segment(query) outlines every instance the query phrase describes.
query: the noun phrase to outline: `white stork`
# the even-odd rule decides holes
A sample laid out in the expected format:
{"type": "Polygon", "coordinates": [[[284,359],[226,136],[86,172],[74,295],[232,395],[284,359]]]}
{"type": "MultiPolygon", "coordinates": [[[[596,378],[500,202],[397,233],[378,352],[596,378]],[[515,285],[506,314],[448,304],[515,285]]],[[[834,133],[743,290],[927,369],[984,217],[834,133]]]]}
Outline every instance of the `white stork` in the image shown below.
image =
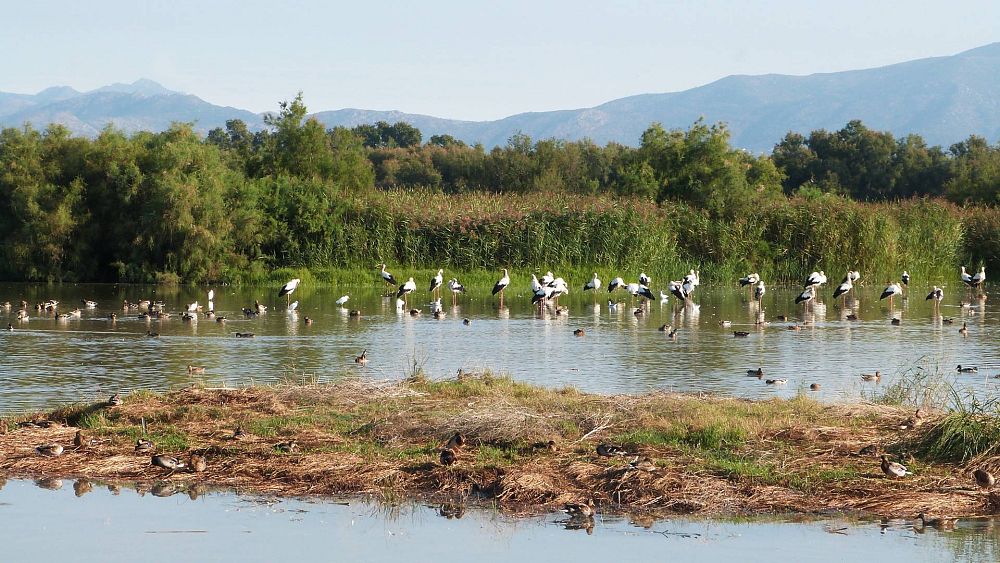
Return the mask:
{"type": "Polygon", "coordinates": [[[393,275],[390,272],[386,271],[386,264],[382,263],[380,266],[380,276],[384,283],[386,287],[393,287],[397,285],[397,282],[393,275]]]}
{"type": "Polygon", "coordinates": [[[889,298],[890,309],[892,309],[892,300],[893,296],[898,294],[902,294],[902,289],[899,284],[895,283],[890,283],[884,290],[880,296],[880,300],[884,299],[889,298]]]}
{"type": "Polygon", "coordinates": [[[436,275],[431,279],[429,287],[429,291],[433,298],[443,283],[443,269],[439,269],[436,275]]]}
{"type": "Polygon", "coordinates": [[[641,272],[639,278],[639,284],[648,287],[651,285],[652,280],[645,272],[641,272]]]}
{"type": "Polygon", "coordinates": [[[611,293],[617,289],[625,287],[625,283],[623,279],[619,276],[612,279],[612,280],[608,286],[608,292],[611,293]]]}
{"type": "Polygon", "coordinates": [[[554,275],[550,270],[544,275],[542,276],[541,281],[542,285],[548,286],[555,280],[554,275]]]}
{"type": "Polygon", "coordinates": [[[741,287],[747,286],[749,291],[754,291],[754,287],[760,280],[759,274],[755,273],[751,273],[739,279],[738,282],[741,287]]]}
{"type": "Polygon", "coordinates": [[[448,287],[452,294],[452,301],[453,307],[456,303],[458,294],[466,292],[466,288],[456,279],[458,278],[452,278],[447,283],[448,287]]]}
{"type": "Polygon", "coordinates": [[[404,299],[404,305],[408,306],[408,295],[417,289],[413,278],[411,276],[407,281],[400,285],[397,291],[396,295],[397,299],[401,297],[404,299]]]}
{"type": "Polygon", "coordinates": [[[827,282],[827,278],[824,272],[822,270],[818,272],[812,272],[807,278],[804,283],[804,287],[817,286],[823,285],[827,282]]]}
{"type": "Polygon", "coordinates": [[[803,303],[808,304],[815,296],[815,285],[809,285],[796,297],[795,301],[796,305],[803,303]]]}
{"type": "Polygon", "coordinates": [[[594,292],[594,298],[596,304],[596,298],[597,291],[601,288],[602,282],[595,271],[591,280],[584,284],[583,291],[587,291],[589,290],[594,292]]]}
{"type": "MultiPolygon", "coordinates": [[[[503,276],[494,284],[492,291],[492,295],[496,296],[499,292],[500,298],[500,307],[503,308],[504,289],[510,284],[510,280],[507,268],[502,268],[503,276]]],[[[537,283],[537,279],[533,274],[533,283],[537,283]]]]}
{"type": "Polygon", "coordinates": [[[931,292],[926,296],[925,300],[934,300],[933,305],[936,309],[938,307],[944,296],[943,289],[937,286],[934,286],[931,292]]]}
{"type": "Polygon", "coordinates": [[[350,297],[349,295],[344,295],[339,298],[335,302],[338,306],[342,307],[349,301],[350,297]]]}
{"type": "Polygon", "coordinates": [[[765,283],[761,280],[758,279],[758,281],[754,290],[754,299],[759,303],[764,295],[766,291],[765,283]]]}
{"type": "Polygon", "coordinates": [[[286,306],[290,304],[290,294],[295,291],[299,284],[301,280],[299,278],[295,278],[286,283],[279,291],[279,296],[286,296],[286,306]]]}
{"type": "Polygon", "coordinates": [[[685,282],[689,282],[692,288],[700,285],[699,273],[692,268],[689,273],[690,274],[685,275],[683,281],[685,282]]]}
{"type": "Polygon", "coordinates": [[[902,285],[904,286],[908,286],[910,280],[910,276],[906,270],[904,270],[901,277],[902,285]]]}
{"type": "Polygon", "coordinates": [[[844,301],[844,305],[846,305],[846,294],[853,289],[853,283],[851,279],[850,272],[848,274],[837,288],[834,291],[833,296],[834,300],[842,296],[844,301]]]}
{"type": "MultiPolygon", "coordinates": [[[[973,276],[966,282],[969,287],[975,288],[979,287],[983,285],[986,279],[985,266],[982,266],[977,274],[973,276]]],[[[967,275],[964,271],[964,266],[963,269],[963,281],[967,275]]]]}
{"type": "Polygon", "coordinates": [[[671,294],[672,294],[682,301],[685,301],[687,298],[687,294],[684,289],[684,282],[680,281],[671,281],[669,284],[669,290],[671,294]]]}

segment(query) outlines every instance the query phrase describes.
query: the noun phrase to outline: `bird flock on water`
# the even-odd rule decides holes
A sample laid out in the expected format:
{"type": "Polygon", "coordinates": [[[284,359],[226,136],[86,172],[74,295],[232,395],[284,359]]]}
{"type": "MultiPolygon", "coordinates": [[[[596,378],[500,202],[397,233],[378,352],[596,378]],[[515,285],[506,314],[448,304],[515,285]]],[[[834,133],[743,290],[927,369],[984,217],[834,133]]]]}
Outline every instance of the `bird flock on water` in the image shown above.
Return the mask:
{"type": "MultiPolygon", "coordinates": [[[[596,307],[602,287],[611,296],[619,292],[627,293],[630,306],[639,317],[647,305],[657,299],[663,304],[673,296],[685,307],[698,307],[691,299],[700,284],[699,272],[692,268],[686,275],[667,283],[668,292],[653,293],[653,280],[643,271],[633,283],[620,276],[613,277],[606,287],[596,272],[582,286],[582,291],[592,293],[596,307]]],[[[532,304],[540,308],[550,307],[558,314],[564,314],[567,309],[559,304],[559,298],[570,293],[570,283],[551,272],[539,276],[532,273],[529,286],[532,304]]],[[[209,468],[205,455],[193,453],[186,459],[165,454],[157,454],[155,445],[147,438],[138,438],[134,449],[137,454],[150,456],[150,464],[170,474],[180,471],[203,472],[209,468]]],[[[453,304],[466,292],[466,287],[453,277],[445,282],[443,268],[430,278],[427,288],[431,298],[431,313],[436,316],[444,313],[441,303],[441,295],[447,287],[453,304]]],[[[418,290],[413,276],[401,284],[387,269],[386,264],[380,264],[378,275],[390,295],[394,294],[399,308],[408,310],[410,296],[418,290]]],[[[828,278],[822,270],[811,273],[804,281],[801,292],[794,299],[795,304],[806,308],[814,306],[828,278]]],[[[630,456],[629,469],[654,473],[659,470],[653,462],[628,452],[620,446],[602,443],[596,446],[596,455],[605,457],[630,456]]],[[[78,431],[71,447],[56,443],[41,444],[34,449],[39,456],[58,457],[71,448],[75,450],[96,446],[101,442],[78,431]]],[[[584,501],[566,503],[563,509],[579,525],[590,530],[596,510],[592,498],[584,501]]],[[[905,270],[898,281],[888,281],[878,300],[886,300],[891,311],[896,299],[906,299],[911,280],[909,273],[905,270]]],[[[181,316],[183,320],[197,320],[199,314],[223,323],[225,317],[215,315],[214,290],[207,292],[207,307],[196,301],[187,305],[181,316]]],[[[123,311],[140,311],[145,318],[170,318],[162,302],[142,300],[136,303],[123,302],[123,311]]],[[[457,432],[440,450],[440,464],[450,466],[459,463],[465,438],[457,432]]],[[[765,283],[756,272],[738,279],[739,286],[747,289],[749,298],[759,305],[767,291],[765,283]]],[[[833,299],[845,304],[861,277],[860,271],[848,271],[832,293],[833,299]]],[[[888,479],[903,479],[914,474],[907,467],[883,454],[880,458],[880,469],[888,479]]],[[[963,265],[959,278],[970,290],[981,291],[986,281],[985,266],[971,276],[963,265]]],[[[36,311],[52,313],[57,319],[80,318],[80,308],[63,313],[58,313],[59,301],[49,300],[35,305],[36,311]]],[[[292,302],[291,297],[302,281],[296,277],[280,287],[277,295],[286,297],[286,311],[295,314],[299,301],[292,302]]],[[[506,267],[490,291],[502,308],[506,292],[512,282],[506,267]]],[[[995,478],[987,469],[979,468],[971,473],[978,487],[989,489],[995,485],[995,478]]],[[[954,525],[954,519],[936,518],[920,513],[917,518],[923,526],[946,527],[954,525]]],[[[925,298],[937,309],[944,298],[944,289],[934,285],[925,298]]],[[[266,314],[268,307],[256,300],[253,307],[243,307],[243,313],[247,318],[266,314]]],[[[293,440],[274,444],[275,451],[292,454],[298,445],[293,440]]],[[[16,316],[19,323],[30,320],[29,306],[23,300],[16,316]]],[[[863,381],[878,382],[883,375],[877,371],[860,375],[863,381]]],[[[106,408],[115,408],[123,404],[121,397],[115,393],[107,401],[106,408]]],[[[365,366],[369,362],[367,349],[353,359],[358,366],[365,366]]],[[[187,365],[187,372],[192,375],[202,375],[206,370],[203,366],[187,365]]],[[[977,366],[959,365],[955,370],[961,373],[978,373],[977,366]]],[[[923,420],[919,409],[905,425],[916,426],[923,420]]],[[[747,370],[748,376],[764,379],[764,369],[759,368],[747,370]]],[[[611,298],[606,301],[612,312],[624,304],[611,298]]],[[[349,294],[336,299],[336,305],[343,308],[350,300],[349,294]]],[[[81,304],[89,310],[98,307],[94,300],[82,300],[81,304]]],[[[676,329],[665,325],[659,329],[676,338],[676,329]]],[[[787,380],[775,378],[765,380],[766,384],[781,385],[787,380]]],[[[236,428],[231,439],[238,440],[243,434],[242,428],[236,428]]],[[[746,337],[750,332],[734,331],[734,337],[746,337]]],[[[579,337],[585,336],[585,331],[579,327],[573,333],[579,337]]],[[[959,331],[963,336],[969,332],[964,322],[959,331]]],[[[361,317],[361,311],[350,311],[351,317],[361,317]]],[[[238,333],[237,337],[253,337],[253,333],[238,333]]],[[[556,448],[551,441],[538,447],[556,448]]],[[[10,310],[12,305],[6,301],[0,307],[10,310]]],[[[159,335],[147,329],[146,336],[154,337],[159,335]]],[[[108,319],[113,322],[118,316],[113,312],[108,319]]],[[[411,314],[419,314],[419,309],[410,309],[411,314]]],[[[732,326],[728,321],[721,321],[722,326],[732,326]]],[[[893,318],[893,324],[900,324],[899,318],[893,318]]],[[[818,390],[819,384],[812,384],[811,389],[818,390]]],[[[304,324],[311,324],[309,317],[305,317],[304,324]]],[[[38,423],[26,420],[25,425],[38,423]]],[[[986,299],[981,292],[977,298],[986,299]]]]}

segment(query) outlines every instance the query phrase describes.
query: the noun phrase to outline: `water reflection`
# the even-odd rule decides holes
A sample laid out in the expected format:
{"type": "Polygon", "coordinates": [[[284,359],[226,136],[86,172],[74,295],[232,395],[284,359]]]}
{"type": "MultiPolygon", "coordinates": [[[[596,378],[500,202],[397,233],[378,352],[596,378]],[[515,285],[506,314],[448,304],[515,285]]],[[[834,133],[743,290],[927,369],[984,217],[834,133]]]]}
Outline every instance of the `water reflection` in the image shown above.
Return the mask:
{"type": "Polygon", "coordinates": [[[102,489],[83,479],[73,492],[48,485],[41,489],[16,479],[0,492],[0,514],[6,523],[0,530],[6,560],[36,560],[40,542],[56,553],[72,553],[75,562],[136,560],[135,545],[142,545],[143,553],[170,553],[172,558],[194,560],[286,561],[288,545],[295,545],[296,561],[330,561],[331,546],[336,546],[337,559],[356,561],[497,561],[555,559],[634,561],[670,560],[811,561],[876,560],[939,561],[943,560],[996,561],[1000,534],[993,519],[962,519],[951,529],[924,528],[907,519],[858,520],[841,516],[726,520],[625,518],[601,513],[590,519],[569,518],[561,514],[515,519],[486,510],[466,508],[460,501],[426,506],[406,504],[386,505],[359,500],[303,500],[237,495],[229,492],[188,489],[189,497],[143,498],[137,494],[122,494],[118,484],[102,489]],[[85,487],[88,494],[73,496],[85,487]]]}
{"type": "Polygon", "coordinates": [[[950,376],[964,392],[993,393],[996,387],[997,315],[982,301],[947,289],[943,302],[925,301],[913,287],[914,298],[895,300],[891,307],[877,297],[882,288],[858,287],[845,300],[832,300],[827,291],[804,307],[792,303],[799,288],[771,288],[759,304],[737,288],[700,287],[691,304],[655,301],[644,305],[637,316],[626,300],[611,309],[603,293],[599,300],[576,291],[560,299],[567,312],[531,307],[527,288],[519,289],[515,280],[501,309],[489,292],[471,290],[454,304],[444,303],[445,318],[435,320],[427,307],[427,295],[416,292],[410,296],[410,307],[422,309],[420,316],[395,307],[395,297],[382,298],[377,287],[298,288],[298,310],[287,313],[275,292],[257,288],[216,288],[217,319],[181,320],[186,305],[204,297],[204,289],[98,285],[0,285],[0,298],[33,303],[54,299],[71,305],[84,298],[97,300],[96,308],[82,310],[79,318],[56,320],[57,311],[31,311],[31,320],[18,323],[16,307],[4,313],[16,329],[0,336],[5,353],[0,358],[0,409],[7,411],[46,407],[56,402],[103,400],[114,392],[136,389],[165,389],[197,382],[213,386],[273,382],[305,375],[312,381],[328,381],[359,371],[353,360],[366,348],[369,362],[359,372],[374,378],[405,378],[416,358],[430,377],[450,376],[460,368],[505,371],[520,379],[551,386],[571,385],[597,392],[636,392],[654,389],[713,392],[743,397],[793,396],[821,383],[815,396],[825,400],[855,400],[866,390],[858,375],[878,369],[884,376],[877,389],[889,387],[903,372],[921,370],[950,376]],[[137,310],[122,311],[123,299],[135,304],[143,298],[162,301],[169,318],[140,318],[137,310]],[[780,389],[742,376],[746,369],[759,367],[789,384],[780,389]],[[952,371],[957,364],[979,366],[978,374],[958,376],[952,371]],[[264,316],[252,313],[257,300],[270,307],[264,316]],[[350,310],[335,303],[345,293],[350,294],[350,310]],[[205,366],[205,374],[188,373],[187,365],[205,366]],[[661,326],[677,329],[673,339],[664,336],[661,326]],[[746,339],[732,339],[732,331],[750,332],[746,339]],[[957,332],[964,321],[969,328],[966,337],[957,332]],[[236,338],[236,334],[253,333],[254,338],[236,338]],[[146,338],[147,331],[161,334],[160,338],[146,338]],[[583,328],[584,339],[572,335],[583,328]]]}

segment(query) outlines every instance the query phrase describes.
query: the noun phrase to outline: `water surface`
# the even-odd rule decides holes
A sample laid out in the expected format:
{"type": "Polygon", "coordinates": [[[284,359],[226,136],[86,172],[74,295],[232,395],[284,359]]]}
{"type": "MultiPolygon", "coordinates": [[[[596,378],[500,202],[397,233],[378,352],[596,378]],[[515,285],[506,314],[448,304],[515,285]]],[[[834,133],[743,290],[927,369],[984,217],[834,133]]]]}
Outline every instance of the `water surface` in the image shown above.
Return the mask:
{"type": "Polygon", "coordinates": [[[182,493],[162,498],[123,487],[116,495],[100,484],[65,480],[37,485],[29,481],[9,481],[0,493],[0,537],[6,561],[43,561],[71,555],[75,563],[150,561],[362,561],[366,562],[435,561],[442,563],[472,561],[655,561],[674,560],[770,562],[777,561],[996,561],[1000,531],[991,520],[962,520],[954,531],[914,528],[913,521],[901,520],[866,522],[847,518],[750,520],[735,522],[682,518],[653,522],[634,522],[618,517],[596,516],[590,533],[574,527],[562,514],[516,520],[485,510],[444,511],[438,506],[410,505],[388,507],[357,500],[331,501],[280,499],[212,492],[192,499],[182,493]]]}
{"type": "Polygon", "coordinates": [[[879,302],[880,287],[864,287],[844,306],[823,289],[820,302],[806,309],[793,303],[798,288],[770,288],[760,308],[737,288],[701,286],[693,297],[699,308],[678,306],[675,299],[652,302],[640,317],[635,316],[624,293],[613,296],[624,304],[610,312],[606,290],[596,296],[576,290],[559,301],[569,312],[559,316],[549,307],[540,312],[530,305],[528,291],[513,284],[502,310],[486,288],[474,288],[453,306],[445,295],[445,319],[433,319],[426,305],[430,299],[421,282],[409,305],[424,310],[418,318],[396,308],[395,299],[382,297],[378,285],[317,289],[302,286],[292,297],[300,302],[296,313],[285,312],[285,300],[273,289],[216,287],[215,310],[229,319],[224,325],[203,317],[194,323],[180,320],[180,311],[196,300],[205,305],[207,288],[97,285],[0,285],[0,298],[15,304],[0,317],[16,329],[0,335],[0,411],[50,407],[55,402],[90,400],[135,389],[167,389],[197,382],[213,385],[240,385],[288,380],[331,381],[353,372],[376,378],[402,378],[418,364],[430,377],[451,377],[460,369],[471,371],[487,368],[511,374],[516,379],[553,387],[571,385],[593,392],[697,391],[756,398],[810,393],[823,400],[854,400],[886,388],[905,374],[934,373],[933,379],[953,381],[962,391],[991,395],[997,386],[998,316],[987,305],[999,296],[980,302],[960,287],[946,287],[946,299],[936,310],[914,286],[912,299],[879,302]],[[76,307],[82,298],[99,301],[97,309],[83,309],[81,319],[59,320],[52,314],[31,310],[31,320],[20,324],[14,317],[21,298],[32,304],[49,299],[59,300],[61,313],[76,307]],[[163,300],[174,318],[150,321],[122,311],[121,303],[145,298],[163,300]],[[258,300],[270,307],[265,315],[247,320],[240,311],[258,300]],[[879,370],[883,376],[879,383],[864,383],[859,375],[879,370]],[[954,371],[957,364],[978,366],[977,374],[959,375],[954,371]],[[366,349],[370,363],[360,370],[352,359],[366,349]],[[676,341],[657,330],[666,323],[678,328],[676,341]],[[206,366],[206,375],[189,376],[187,365],[206,366]],[[764,368],[763,379],[746,377],[746,369],[764,368]],[[346,309],[335,305],[337,297],[351,295],[346,309]],[[254,332],[254,339],[235,338],[235,332],[254,332]],[[783,385],[766,385],[765,379],[786,379],[783,385]],[[968,337],[957,332],[963,321],[968,322],[968,337]],[[751,332],[747,338],[733,338],[735,330],[751,332]],[[816,394],[807,390],[813,382],[822,385],[816,394]],[[145,336],[147,330],[162,334],[157,339],[145,336]],[[113,323],[106,319],[114,311],[120,317],[113,323]],[[351,310],[361,310],[361,318],[350,317],[351,310]],[[801,330],[787,330],[791,324],[804,325],[801,330]],[[755,324],[762,314],[769,324],[755,324]],[[587,335],[573,336],[578,327],[587,335]],[[788,323],[776,318],[788,314],[788,323]]]}

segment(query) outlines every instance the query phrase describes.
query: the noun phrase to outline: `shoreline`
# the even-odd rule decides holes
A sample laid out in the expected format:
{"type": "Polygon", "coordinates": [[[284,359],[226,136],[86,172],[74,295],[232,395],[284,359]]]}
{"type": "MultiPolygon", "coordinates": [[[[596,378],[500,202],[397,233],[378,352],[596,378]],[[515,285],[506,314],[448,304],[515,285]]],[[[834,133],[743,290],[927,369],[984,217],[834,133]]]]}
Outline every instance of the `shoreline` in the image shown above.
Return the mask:
{"type": "Polygon", "coordinates": [[[731,516],[782,514],[858,513],[866,516],[914,518],[918,512],[963,516],[985,516],[1000,508],[999,496],[978,488],[969,472],[979,467],[932,459],[920,446],[948,415],[930,412],[915,419],[912,409],[871,404],[824,404],[804,397],[758,401],[661,392],[632,395],[599,395],[568,389],[545,389],[487,373],[435,382],[418,375],[400,383],[353,379],[337,383],[224,389],[191,387],[161,394],[138,392],[125,396],[122,405],[95,404],[67,406],[47,413],[0,417],[0,474],[10,478],[80,478],[101,482],[130,482],[191,492],[203,487],[280,496],[369,496],[388,503],[406,500],[494,506],[512,515],[540,514],[592,499],[599,511],[660,517],[671,515],[731,516]],[[155,453],[175,456],[188,465],[193,454],[207,460],[205,471],[170,471],[151,465],[151,453],[136,453],[135,441],[142,436],[155,443],[155,453]],[[880,453],[906,464],[913,475],[891,480],[879,468],[880,453]],[[441,451],[456,431],[466,438],[453,465],[442,465],[441,451]],[[54,457],[41,456],[34,448],[49,443],[63,445],[64,453],[54,457]],[[627,455],[598,456],[598,443],[619,446],[627,455]],[[85,442],[80,448],[72,444],[78,428],[85,442]],[[278,444],[295,441],[292,451],[282,451],[278,444]],[[22,423],[44,420],[57,424],[30,426],[22,423]]]}

